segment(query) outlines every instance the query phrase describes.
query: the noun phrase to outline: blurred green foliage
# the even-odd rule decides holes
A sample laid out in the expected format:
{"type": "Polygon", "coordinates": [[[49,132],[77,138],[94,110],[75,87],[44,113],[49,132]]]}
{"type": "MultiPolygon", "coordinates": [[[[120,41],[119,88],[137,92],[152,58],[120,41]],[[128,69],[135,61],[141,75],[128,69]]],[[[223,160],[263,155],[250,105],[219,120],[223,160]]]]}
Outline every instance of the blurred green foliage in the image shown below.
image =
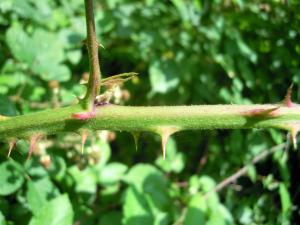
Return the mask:
{"type": "MultiPolygon", "coordinates": [[[[162,159],[158,137],[147,134],[142,135],[136,153],[130,134],[99,131],[90,137],[83,156],[80,152],[80,137],[75,134],[58,134],[42,140],[34,157],[25,162],[28,145],[27,141],[19,140],[11,159],[6,159],[8,144],[0,144],[0,225],[18,224],[45,225],[96,224],[100,225],[181,224],[187,225],[206,224],[214,225],[247,224],[295,224],[299,219],[299,156],[298,152],[289,150],[276,152],[272,157],[257,165],[248,167],[248,175],[218,193],[214,193],[207,199],[203,198],[215,185],[251,161],[254,156],[275,145],[284,142],[286,136],[276,130],[234,131],[195,131],[176,134],[168,143],[166,160],[162,159]]],[[[300,82],[300,6],[298,0],[268,0],[264,1],[224,0],[95,0],[95,11],[98,40],[106,47],[100,50],[102,71],[105,77],[124,72],[134,71],[140,74],[139,78],[121,88],[115,95],[115,102],[119,104],[138,105],[210,104],[231,103],[242,104],[276,102],[282,99],[288,86],[293,82],[298,86],[300,82]]],[[[12,116],[75,103],[76,97],[83,95],[84,89],[79,83],[85,79],[88,70],[87,51],[81,43],[85,36],[84,0],[0,0],[0,114],[12,116]]],[[[296,93],[293,100],[299,100],[300,95],[296,93]]]]}

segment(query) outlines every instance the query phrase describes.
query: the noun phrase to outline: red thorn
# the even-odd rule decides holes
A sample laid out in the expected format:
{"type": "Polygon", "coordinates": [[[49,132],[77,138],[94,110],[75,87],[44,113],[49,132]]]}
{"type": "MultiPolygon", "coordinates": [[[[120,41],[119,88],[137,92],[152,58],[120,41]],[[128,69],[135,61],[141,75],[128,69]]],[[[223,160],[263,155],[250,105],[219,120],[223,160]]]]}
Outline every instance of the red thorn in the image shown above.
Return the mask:
{"type": "Polygon", "coordinates": [[[88,131],[83,131],[81,138],[82,138],[81,141],[81,152],[83,155],[84,150],[84,146],[86,142],[88,135],[88,131]]]}
{"type": "Polygon", "coordinates": [[[87,120],[95,117],[96,114],[95,111],[90,111],[92,112],[84,112],[72,114],[72,118],[73,118],[81,120],[87,120]]]}
{"type": "Polygon", "coordinates": [[[287,91],[286,95],[283,101],[283,104],[287,107],[293,107],[294,105],[294,104],[291,99],[293,84],[291,84],[287,91]]]}
{"type": "Polygon", "coordinates": [[[276,106],[278,107],[275,107],[267,109],[255,109],[244,112],[243,115],[251,117],[273,117],[277,116],[276,112],[274,112],[280,108],[280,106],[276,106]]]}
{"type": "Polygon", "coordinates": [[[35,148],[37,143],[41,137],[41,135],[35,135],[31,137],[29,150],[27,158],[27,160],[29,160],[35,148]]]}
{"type": "Polygon", "coordinates": [[[8,153],[7,158],[9,158],[12,151],[16,143],[16,140],[11,140],[9,143],[9,149],[8,153]]]}

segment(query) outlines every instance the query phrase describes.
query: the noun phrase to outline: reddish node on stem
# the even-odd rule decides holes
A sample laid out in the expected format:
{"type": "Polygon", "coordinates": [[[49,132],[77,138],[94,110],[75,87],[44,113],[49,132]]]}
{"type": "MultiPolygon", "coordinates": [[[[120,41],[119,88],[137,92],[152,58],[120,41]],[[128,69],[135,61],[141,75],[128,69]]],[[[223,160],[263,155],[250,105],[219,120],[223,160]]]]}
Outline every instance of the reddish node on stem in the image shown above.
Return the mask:
{"type": "Polygon", "coordinates": [[[83,131],[82,134],[81,139],[82,137],[81,142],[81,152],[83,155],[84,149],[84,148],[88,135],[88,131],[83,131]]]}
{"type": "Polygon", "coordinates": [[[247,111],[243,113],[244,116],[253,117],[274,117],[278,116],[278,113],[275,111],[277,110],[281,107],[280,106],[276,106],[278,107],[275,107],[267,109],[254,109],[247,111]]]}
{"type": "Polygon", "coordinates": [[[40,140],[41,136],[42,135],[35,135],[31,137],[30,142],[29,152],[28,153],[27,160],[29,160],[32,154],[36,147],[37,142],[40,140]]]}
{"type": "Polygon", "coordinates": [[[7,158],[9,158],[14,147],[16,143],[16,140],[11,140],[9,143],[9,149],[8,153],[7,158]]]}
{"type": "Polygon", "coordinates": [[[291,84],[287,91],[286,95],[283,101],[284,106],[289,107],[293,107],[294,105],[294,104],[291,99],[293,84],[291,84]]]}
{"type": "Polygon", "coordinates": [[[84,112],[72,114],[72,118],[78,119],[81,120],[87,120],[95,117],[96,115],[96,113],[94,109],[93,111],[89,112],[84,112]]]}

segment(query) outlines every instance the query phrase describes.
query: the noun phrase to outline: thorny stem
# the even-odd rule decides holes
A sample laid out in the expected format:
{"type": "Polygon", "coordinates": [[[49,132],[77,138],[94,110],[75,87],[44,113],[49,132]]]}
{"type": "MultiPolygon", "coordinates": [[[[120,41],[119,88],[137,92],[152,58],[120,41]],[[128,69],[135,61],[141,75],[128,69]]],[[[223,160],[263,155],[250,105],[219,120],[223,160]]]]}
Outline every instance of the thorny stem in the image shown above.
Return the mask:
{"type": "Polygon", "coordinates": [[[86,25],[87,31],[87,36],[86,43],[88,51],[89,62],[90,74],[88,82],[86,95],[85,95],[83,103],[84,103],[84,108],[90,111],[93,110],[94,102],[94,101],[100,90],[101,77],[101,73],[98,54],[98,43],[96,37],[95,24],[94,20],[93,5],[93,0],[85,0],[86,25]]]}
{"type": "Polygon", "coordinates": [[[265,115],[264,112],[277,107],[277,105],[266,104],[264,105],[216,105],[184,106],[138,107],[109,105],[97,106],[94,117],[88,120],[78,120],[72,119],[72,115],[82,111],[82,107],[78,105],[62,108],[43,111],[15,117],[0,117],[0,140],[8,140],[14,138],[28,138],[37,133],[45,135],[54,134],[61,132],[77,132],[83,129],[94,130],[112,130],[119,131],[140,132],[147,131],[154,132],[162,136],[166,133],[172,133],[183,130],[208,129],[242,129],[265,128],[277,128],[289,131],[294,130],[299,131],[300,111],[300,106],[287,107],[283,106],[270,115],[265,115]],[[258,111],[262,114],[257,114],[258,111]]]}

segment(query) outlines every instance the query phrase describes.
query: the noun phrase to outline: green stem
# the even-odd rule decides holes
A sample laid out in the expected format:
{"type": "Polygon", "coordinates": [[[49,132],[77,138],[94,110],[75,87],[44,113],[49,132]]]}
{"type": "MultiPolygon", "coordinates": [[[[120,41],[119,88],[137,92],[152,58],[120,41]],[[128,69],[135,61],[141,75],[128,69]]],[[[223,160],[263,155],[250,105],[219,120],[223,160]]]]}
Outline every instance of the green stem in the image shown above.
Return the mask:
{"type": "Polygon", "coordinates": [[[37,134],[45,135],[54,134],[61,132],[79,132],[84,129],[95,130],[110,130],[135,132],[148,131],[155,132],[160,134],[166,130],[171,130],[174,132],[182,130],[205,129],[239,129],[262,128],[278,128],[288,130],[299,127],[300,117],[300,106],[296,105],[292,107],[281,106],[279,109],[277,105],[265,104],[267,105],[212,105],[190,106],[171,106],[137,107],[110,105],[97,107],[95,117],[87,120],[72,119],[72,115],[82,111],[82,107],[78,105],[63,108],[44,111],[20,116],[12,117],[0,118],[0,139],[7,140],[18,138],[27,138],[37,134]],[[254,112],[273,109],[277,107],[273,114],[254,114],[254,112]]]}
{"type": "Polygon", "coordinates": [[[97,96],[100,90],[101,73],[99,60],[98,53],[98,43],[96,37],[95,24],[94,20],[93,5],[93,0],[85,0],[86,23],[87,33],[87,38],[86,42],[88,51],[89,61],[90,74],[87,87],[87,92],[85,96],[83,101],[84,105],[84,109],[89,109],[87,110],[91,111],[93,106],[95,97],[97,96]]]}

